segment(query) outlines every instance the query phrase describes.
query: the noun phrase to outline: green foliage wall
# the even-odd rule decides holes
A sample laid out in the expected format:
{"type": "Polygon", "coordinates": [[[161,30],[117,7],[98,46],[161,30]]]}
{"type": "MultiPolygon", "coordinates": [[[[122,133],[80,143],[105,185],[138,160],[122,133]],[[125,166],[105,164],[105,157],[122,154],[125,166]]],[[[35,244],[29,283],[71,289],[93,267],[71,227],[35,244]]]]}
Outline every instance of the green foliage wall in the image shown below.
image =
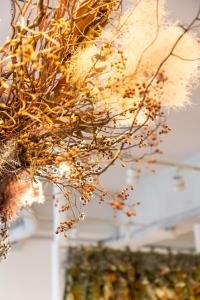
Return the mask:
{"type": "Polygon", "coordinates": [[[175,255],[169,254],[167,255],[155,253],[133,252],[129,250],[122,251],[103,248],[92,247],[90,248],[71,248],[68,260],[68,266],[66,274],[66,286],[64,300],[161,300],[200,300],[200,255],[189,255],[181,254],[175,255]]]}

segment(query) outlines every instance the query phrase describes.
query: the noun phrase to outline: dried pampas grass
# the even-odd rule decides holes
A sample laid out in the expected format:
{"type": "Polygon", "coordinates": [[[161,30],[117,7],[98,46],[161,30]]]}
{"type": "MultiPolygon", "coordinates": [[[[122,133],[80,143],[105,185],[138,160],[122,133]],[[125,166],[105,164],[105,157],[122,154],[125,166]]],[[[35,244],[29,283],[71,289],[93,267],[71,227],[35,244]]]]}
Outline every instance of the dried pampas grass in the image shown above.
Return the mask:
{"type": "Polygon", "coordinates": [[[151,96],[160,101],[162,105],[170,107],[177,106],[184,106],[189,100],[191,89],[197,81],[199,75],[200,57],[200,47],[197,39],[191,32],[186,32],[179,26],[166,20],[166,14],[164,6],[164,1],[156,1],[142,0],[135,9],[133,16],[129,11],[123,19],[127,19],[126,25],[119,41],[120,46],[124,49],[124,54],[127,59],[127,76],[132,78],[133,84],[144,81],[148,84],[152,84],[149,88],[151,96]],[[161,73],[163,77],[158,84],[161,73]]]}
{"type": "MultiPolygon", "coordinates": [[[[97,99],[96,104],[104,105],[114,112],[122,112],[132,107],[134,103],[142,102],[145,94],[148,90],[148,97],[160,102],[162,106],[170,107],[180,107],[189,102],[189,98],[192,89],[196,83],[199,75],[200,57],[200,47],[197,38],[191,33],[185,31],[175,23],[166,21],[166,14],[164,5],[164,1],[154,1],[144,0],[139,2],[135,7],[130,8],[122,18],[119,26],[109,30],[105,30],[102,34],[103,45],[100,51],[98,44],[83,50],[79,57],[75,57],[74,62],[75,78],[80,80],[80,86],[83,79],[87,78],[87,74],[91,73],[92,67],[95,71],[99,69],[99,74],[92,83],[90,88],[93,89],[94,94],[97,99]],[[126,66],[122,73],[120,69],[117,75],[115,66],[119,60],[119,50],[123,51],[123,61],[126,66]],[[131,87],[134,92],[126,98],[126,91],[131,87]],[[106,44],[112,47],[112,51],[109,52],[109,47],[106,48],[106,44]]],[[[125,118],[127,122],[127,114],[125,118]]]]}

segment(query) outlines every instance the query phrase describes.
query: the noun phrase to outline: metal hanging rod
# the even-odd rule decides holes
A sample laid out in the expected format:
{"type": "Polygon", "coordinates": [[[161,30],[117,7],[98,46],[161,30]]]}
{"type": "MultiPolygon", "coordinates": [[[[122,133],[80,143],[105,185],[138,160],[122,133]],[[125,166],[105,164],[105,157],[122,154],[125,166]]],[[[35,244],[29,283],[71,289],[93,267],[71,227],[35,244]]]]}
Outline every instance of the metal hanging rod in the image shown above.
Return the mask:
{"type": "Polygon", "coordinates": [[[129,162],[141,162],[148,163],[154,165],[158,165],[165,166],[174,167],[181,170],[187,170],[196,171],[200,171],[200,166],[198,166],[187,164],[174,162],[170,161],[155,159],[155,161],[145,157],[140,159],[140,158],[133,157],[126,161],[129,162]]]}
{"type": "Polygon", "coordinates": [[[153,245],[149,244],[151,245],[146,245],[141,247],[140,251],[154,252],[156,253],[157,252],[168,254],[172,253],[173,254],[178,254],[182,253],[187,254],[193,254],[195,253],[195,249],[191,247],[191,248],[175,246],[171,246],[159,245],[153,245]]]}

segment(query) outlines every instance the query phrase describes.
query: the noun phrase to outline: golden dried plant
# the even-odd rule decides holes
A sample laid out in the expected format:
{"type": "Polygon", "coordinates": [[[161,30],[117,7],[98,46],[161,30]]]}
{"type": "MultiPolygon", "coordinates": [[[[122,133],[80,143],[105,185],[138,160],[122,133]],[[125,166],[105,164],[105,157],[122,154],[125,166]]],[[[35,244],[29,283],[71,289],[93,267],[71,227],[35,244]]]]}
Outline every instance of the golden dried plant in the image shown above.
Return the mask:
{"type": "MultiPolygon", "coordinates": [[[[179,27],[166,21],[164,7],[162,1],[141,0],[129,11],[121,15],[121,0],[91,0],[79,1],[57,0],[55,6],[51,8],[49,0],[27,1],[12,0],[12,35],[0,49],[0,145],[0,173],[2,185],[1,191],[4,199],[10,183],[23,181],[24,173],[33,183],[40,177],[57,185],[65,197],[67,203],[59,210],[72,212],[72,219],[61,222],[57,232],[65,232],[78,221],[84,218],[83,206],[94,197],[109,204],[116,209],[124,211],[128,216],[135,215],[134,207],[125,204],[129,193],[129,188],[114,194],[109,193],[100,184],[99,177],[120,157],[122,152],[134,147],[139,148],[151,147],[153,153],[158,152],[159,135],[168,132],[162,107],[184,104],[188,99],[188,92],[192,81],[197,80],[199,61],[199,51],[198,38],[189,32],[199,20],[199,12],[188,27],[179,27]]],[[[1,212],[8,221],[15,215],[16,209],[22,206],[20,194],[0,201],[1,212]]]]}

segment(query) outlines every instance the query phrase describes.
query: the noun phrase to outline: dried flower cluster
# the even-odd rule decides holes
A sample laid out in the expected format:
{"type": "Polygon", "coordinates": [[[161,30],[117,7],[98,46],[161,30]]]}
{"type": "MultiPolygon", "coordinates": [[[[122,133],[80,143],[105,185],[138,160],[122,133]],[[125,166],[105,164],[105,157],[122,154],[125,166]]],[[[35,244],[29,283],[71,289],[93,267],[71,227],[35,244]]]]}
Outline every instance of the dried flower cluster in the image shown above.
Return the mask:
{"type": "Polygon", "coordinates": [[[132,10],[121,16],[121,0],[92,0],[78,1],[58,0],[55,7],[50,7],[49,0],[25,1],[22,5],[20,0],[12,0],[12,35],[0,49],[0,145],[0,174],[3,199],[0,203],[1,209],[7,220],[12,219],[18,207],[22,207],[21,192],[10,193],[8,187],[10,183],[23,181],[24,173],[32,183],[39,177],[56,184],[66,198],[66,204],[60,208],[62,212],[70,210],[73,218],[61,223],[57,232],[65,232],[84,217],[83,207],[94,197],[109,204],[116,209],[124,211],[128,216],[135,215],[134,209],[125,204],[129,194],[127,189],[112,195],[102,187],[98,177],[109,168],[120,156],[122,151],[135,147],[139,148],[148,147],[152,148],[152,152],[158,152],[157,146],[160,134],[168,132],[162,107],[166,105],[179,105],[186,102],[191,82],[197,79],[199,50],[197,39],[188,32],[199,19],[199,13],[187,28],[180,28],[173,24],[166,23],[162,1],[141,0],[132,10]]]}

